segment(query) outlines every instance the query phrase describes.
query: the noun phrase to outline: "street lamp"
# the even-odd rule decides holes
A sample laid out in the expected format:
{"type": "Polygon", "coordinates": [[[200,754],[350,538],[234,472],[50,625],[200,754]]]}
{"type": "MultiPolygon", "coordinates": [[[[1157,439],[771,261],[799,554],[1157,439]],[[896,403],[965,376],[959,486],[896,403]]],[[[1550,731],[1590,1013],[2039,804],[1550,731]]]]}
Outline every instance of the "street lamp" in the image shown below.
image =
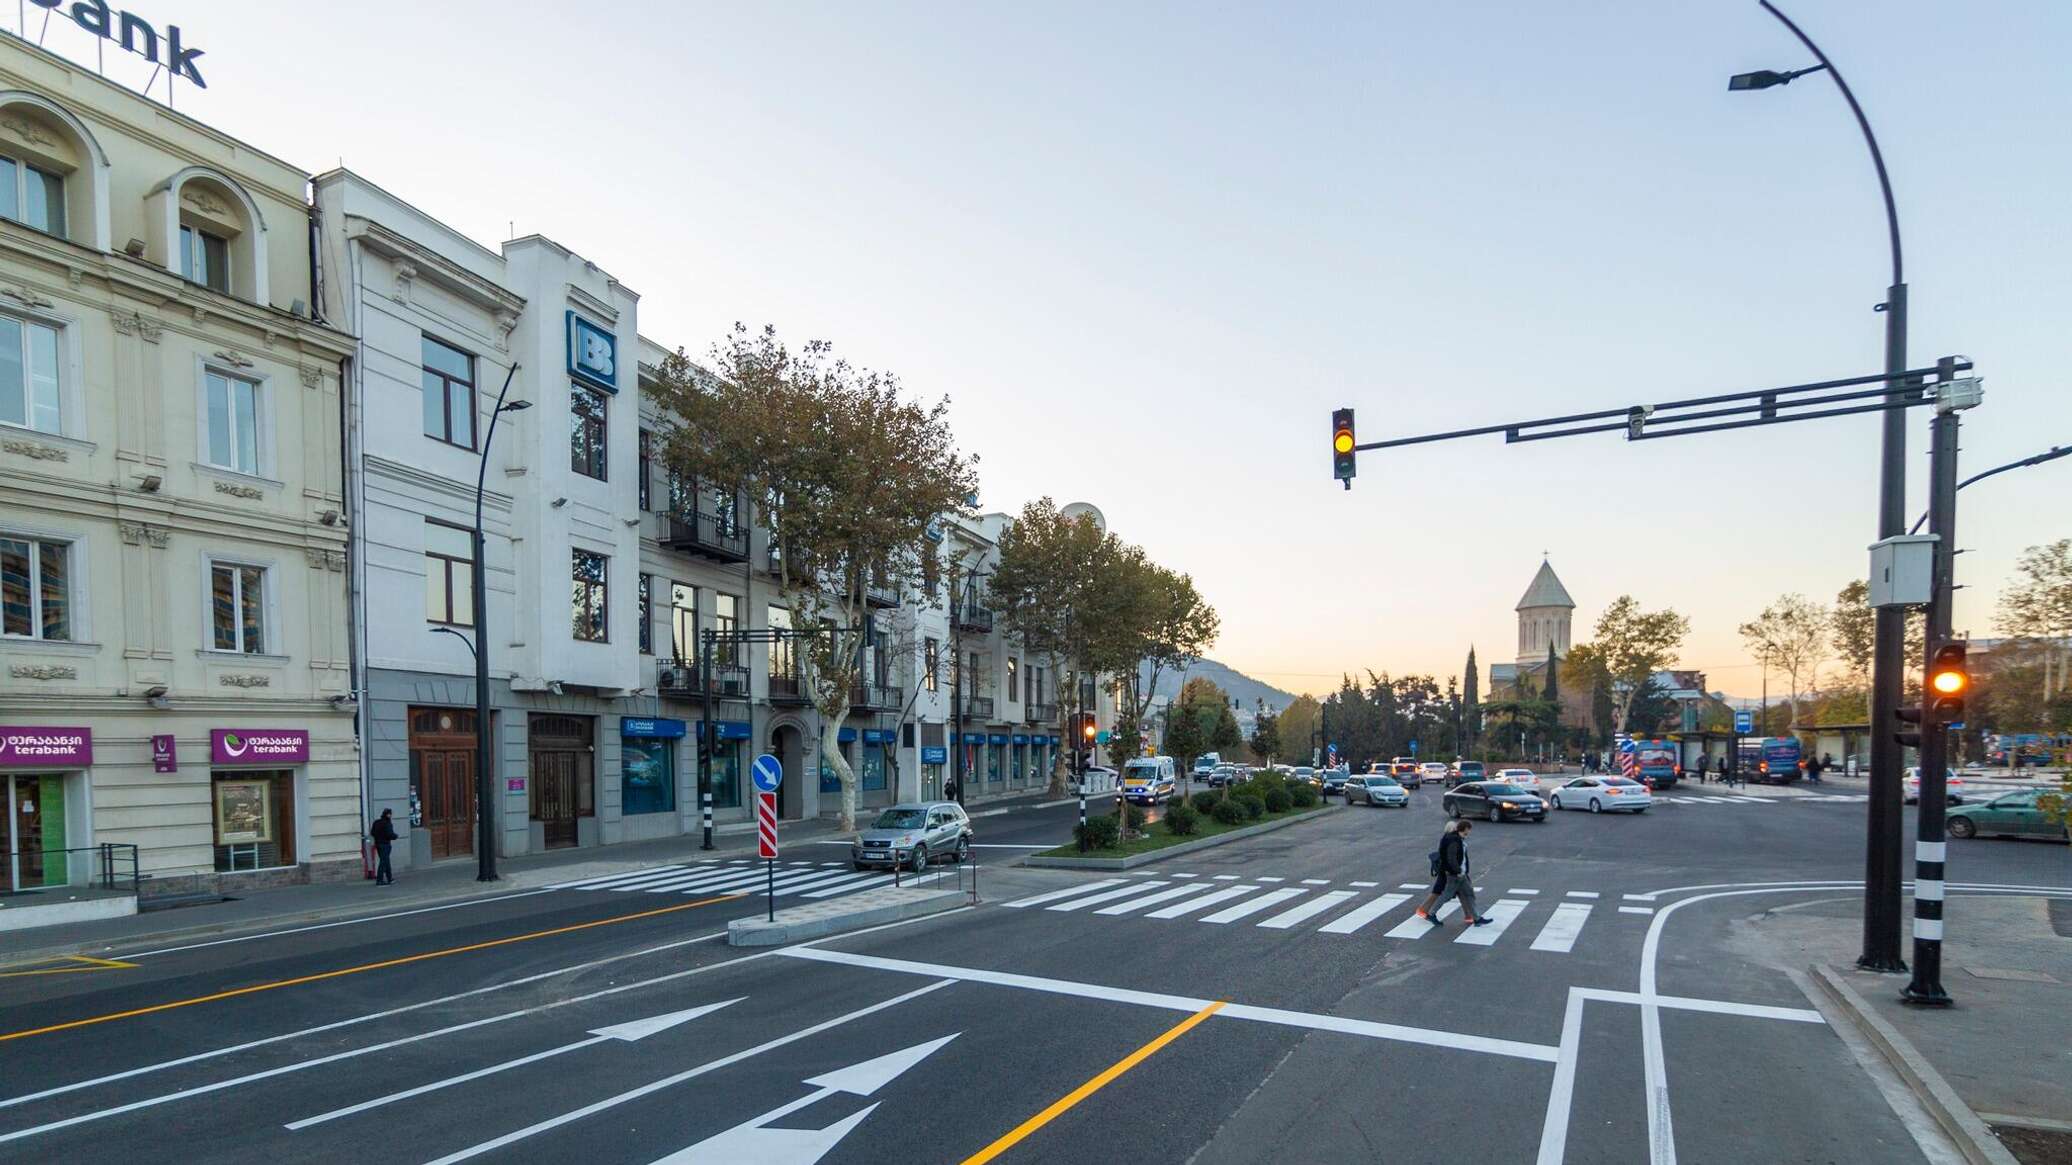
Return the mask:
{"type": "Polygon", "coordinates": [[[471,589],[475,631],[474,656],[476,683],[477,772],[476,776],[478,881],[497,881],[492,808],[493,791],[490,722],[489,657],[487,630],[486,559],[483,517],[487,463],[498,420],[503,414],[520,412],[533,406],[526,400],[506,401],[506,395],[519,365],[513,363],[500,390],[480,449],[472,535],[473,563],[471,589]]]}
{"type": "MultiPolygon", "coordinates": [[[[1864,929],[1858,968],[1896,973],[1908,969],[1900,955],[1901,795],[1899,784],[1902,753],[1894,736],[1902,693],[1905,609],[1896,605],[1877,608],[1875,618],[1864,929]]],[[[1819,62],[1813,67],[1783,72],[1766,70],[1736,75],[1729,80],[1730,92],[1780,87],[1805,74],[1822,70],[1830,76],[1854,116],[1869,151],[1880,186],[1887,223],[1890,258],[1890,279],[1884,304],[1886,373],[1906,371],[1907,286],[1904,281],[1901,237],[1891,185],[1882,154],[1864,112],[1844,78],[1818,46],[1769,0],[1761,0],[1761,6],[1783,24],[1819,62]]],[[[1881,540],[1904,533],[1905,416],[1899,404],[1906,392],[1899,382],[1888,380],[1881,444],[1878,535],[1881,540]]]]}

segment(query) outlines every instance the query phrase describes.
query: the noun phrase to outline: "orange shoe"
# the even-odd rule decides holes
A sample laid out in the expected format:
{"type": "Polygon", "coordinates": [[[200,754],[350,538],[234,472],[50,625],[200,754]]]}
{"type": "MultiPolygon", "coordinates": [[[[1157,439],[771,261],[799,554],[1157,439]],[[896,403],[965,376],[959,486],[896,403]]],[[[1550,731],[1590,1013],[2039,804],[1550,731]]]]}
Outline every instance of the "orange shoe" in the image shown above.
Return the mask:
{"type": "Polygon", "coordinates": [[[1421,907],[1415,911],[1415,916],[1422,918],[1429,918],[1427,910],[1421,907]]]}

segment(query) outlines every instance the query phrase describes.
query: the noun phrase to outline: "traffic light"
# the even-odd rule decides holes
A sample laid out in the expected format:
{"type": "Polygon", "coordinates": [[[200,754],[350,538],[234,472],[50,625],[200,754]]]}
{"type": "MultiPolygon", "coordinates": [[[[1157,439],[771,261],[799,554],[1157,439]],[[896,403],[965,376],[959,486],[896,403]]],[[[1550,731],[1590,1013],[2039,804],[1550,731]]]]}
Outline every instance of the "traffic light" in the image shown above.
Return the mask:
{"type": "Polygon", "coordinates": [[[1334,475],[1349,491],[1352,478],[1356,475],[1356,439],[1354,433],[1354,409],[1347,407],[1333,410],[1333,436],[1332,440],[1334,475]]]}
{"type": "Polygon", "coordinates": [[[1965,701],[1969,686],[1965,643],[1952,642],[1940,645],[1933,652],[1926,678],[1924,703],[1930,719],[1940,723],[1954,723],[1964,719],[1965,701]]]}
{"type": "Polygon", "coordinates": [[[1097,732],[1096,719],[1094,713],[1081,713],[1080,732],[1083,746],[1091,747],[1096,741],[1097,732]]]}
{"type": "Polygon", "coordinates": [[[1908,729],[1894,733],[1894,739],[1905,747],[1917,749],[1921,748],[1921,734],[1919,729],[1922,719],[1922,710],[1918,707],[1903,707],[1895,709],[1895,715],[1902,724],[1912,726],[1908,729]]]}

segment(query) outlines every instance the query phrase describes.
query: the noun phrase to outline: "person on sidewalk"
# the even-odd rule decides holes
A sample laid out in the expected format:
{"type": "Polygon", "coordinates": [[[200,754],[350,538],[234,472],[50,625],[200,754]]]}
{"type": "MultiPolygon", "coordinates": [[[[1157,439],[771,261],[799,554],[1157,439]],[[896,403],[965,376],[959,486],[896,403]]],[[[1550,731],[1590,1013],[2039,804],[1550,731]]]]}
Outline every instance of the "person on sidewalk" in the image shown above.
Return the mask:
{"type": "Polygon", "coordinates": [[[1442,926],[1437,914],[1439,904],[1450,898],[1458,898],[1463,908],[1464,927],[1490,924],[1494,920],[1480,915],[1477,909],[1466,840],[1473,824],[1463,818],[1448,822],[1442,834],[1438,852],[1438,875],[1432,894],[1418,913],[1434,926],[1442,926]]]}
{"type": "Polygon", "coordinates": [[[1817,757],[1812,757],[1805,762],[1806,772],[1809,783],[1814,784],[1821,784],[1822,761],[1817,757]]]}
{"type": "Polygon", "coordinates": [[[392,810],[385,808],[371,826],[369,835],[374,844],[377,857],[376,885],[394,885],[391,863],[392,847],[398,836],[392,821],[392,810]]]}

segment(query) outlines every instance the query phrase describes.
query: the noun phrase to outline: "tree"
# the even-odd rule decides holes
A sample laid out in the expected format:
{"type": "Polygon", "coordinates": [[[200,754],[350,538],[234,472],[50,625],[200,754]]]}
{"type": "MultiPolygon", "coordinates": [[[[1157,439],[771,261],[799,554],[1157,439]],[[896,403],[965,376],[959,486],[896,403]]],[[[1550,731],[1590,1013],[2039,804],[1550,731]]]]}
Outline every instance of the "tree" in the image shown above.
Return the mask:
{"type": "Polygon", "coordinates": [[[1843,665],[1846,673],[1856,685],[1869,685],[1874,652],[1875,628],[1875,610],[1869,606],[1867,582],[1854,579],[1837,593],[1828,621],[1828,632],[1836,655],[1843,665]]]}
{"type": "Polygon", "coordinates": [[[1122,547],[1119,563],[1102,579],[1116,614],[1104,633],[1114,641],[1105,645],[1109,655],[1130,660],[1129,684],[1117,686],[1127,712],[1140,719],[1154,695],[1158,679],[1165,670],[1183,670],[1209,650],[1220,631],[1220,617],[1195,588],[1190,576],[1153,564],[1139,547],[1122,547]]]}
{"type": "Polygon", "coordinates": [[[1461,698],[1464,718],[1462,730],[1466,738],[1462,752],[1470,755],[1475,742],[1481,731],[1481,711],[1479,697],[1479,678],[1475,651],[1472,645],[1467,658],[1461,698]]]}
{"type": "Polygon", "coordinates": [[[1278,718],[1275,714],[1265,711],[1263,705],[1255,715],[1255,725],[1250,747],[1254,754],[1262,763],[1271,764],[1281,751],[1278,718]]]}
{"type": "Polygon", "coordinates": [[[1604,668],[1613,704],[1614,731],[1628,730],[1632,705],[1652,676],[1667,665],[1689,630],[1689,620],[1668,608],[1658,612],[1644,612],[1632,595],[1622,595],[1602,613],[1595,626],[1593,643],[1604,668]]]}
{"type": "Polygon", "coordinates": [[[738,324],[711,352],[712,369],[698,369],[680,351],[663,361],[653,392],[663,416],[659,453],[674,490],[711,490],[716,513],[729,514],[743,497],[756,501],[754,511],[779,565],[776,598],[790,610],[807,686],[822,723],[821,756],[841,782],[839,828],[854,828],[857,776],[840,750],[838,737],[875,636],[866,586],[919,586],[931,554],[926,532],[945,514],[961,512],[977,486],[974,463],[958,451],[948,424],[946,399],[928,405],[907,400],[896,375],[851,366],[819,340],[794,353],[767,327],[757,334],[738,324]]]}
{"type": "Polygon", "coordinates": [[[1296,698],[1279,716],[1277,727],[1281,746],[1280,755],[1301,764],[1308,764],[1315,737],[1321,726],[1321,704],[1313,697],[1305,694],[1296,698]]]}
{"type": "Polygon", "coordinates": [[[1227,758],[1243,747],[1245,740],[1232,710],[1227,703],[1219,708],[1210,738],[1212,747],[1227,758]]]}
{"type": "Polygon", "coordinates": [[[1763,610],[1756,619],[1740,625],[1739,630],[1753,657],[1766,666],[1783,672],[1789,681],[1790,722],[1796,724],[1800,677],[1811,679],[1824,655],[1832,614],[1829,609],[1795,592],[1782,596],[1763,610]]]}
{"type": "Polygon", "coordinates": [[[2062,539],[2055,542],[2028,548],[2017,562],[2016,576],[2002,593],[1996,623],[2002,632],[2015,637],[2039,640],[2044,644],[2044,695],[2047,700],[2066,685],[2067,640],[2072,637],[2072,539],[2062,539]]]}
{"type": "Polygon", "coordinates": [[[1559,705],[1559,679],[1558,675],[1559,659],[1552,644],[1550,643],[1545,671],[1545,680],[1541,692],[1541,698],[1558,709],[1559,705]]]}

